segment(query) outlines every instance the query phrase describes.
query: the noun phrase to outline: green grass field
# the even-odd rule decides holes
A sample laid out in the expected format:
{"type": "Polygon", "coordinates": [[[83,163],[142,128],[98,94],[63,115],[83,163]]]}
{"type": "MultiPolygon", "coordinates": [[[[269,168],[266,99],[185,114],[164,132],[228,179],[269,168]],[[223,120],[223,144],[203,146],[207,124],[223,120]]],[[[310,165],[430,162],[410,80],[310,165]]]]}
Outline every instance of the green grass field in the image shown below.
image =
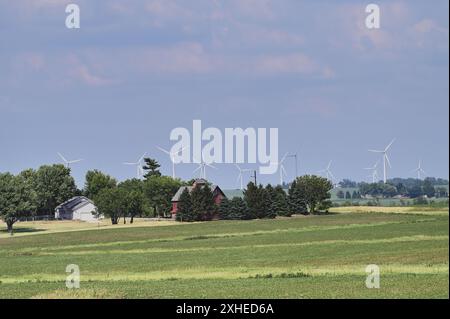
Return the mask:
{"type": "Polygon", "coordinates": [[[148,228],[142,221],[134,227],[88,229],[40,234],[36,231],[31,235],[0,238],[0,298],[449,298],[448,211],[428,212],[387,210],[376,212],[346,212],[317,216],[299,216],[287,219],[247,221],[223,221],[189,224],[171,224],[148,228]],[[365,287],[366,274],[365,269],[368,264],[378,264],[381,270],[381,289],[369,289],[365,287]],[[65,286],[67,264],[78,264],[81,271],[81,289],[69,290],[65,286]]]}

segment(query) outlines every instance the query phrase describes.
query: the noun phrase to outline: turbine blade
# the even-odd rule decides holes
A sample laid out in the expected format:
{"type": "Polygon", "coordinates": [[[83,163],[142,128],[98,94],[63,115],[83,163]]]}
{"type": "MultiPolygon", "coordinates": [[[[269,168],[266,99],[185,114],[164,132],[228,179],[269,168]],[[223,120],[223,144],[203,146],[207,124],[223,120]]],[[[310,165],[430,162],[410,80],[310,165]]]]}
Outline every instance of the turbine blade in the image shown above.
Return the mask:
{"type": "Polygon", "coordinates": [[[172,155],[170,152],[158,146],[157,145],[157,149],[158,149],[163,152],[169,155],[172,155]]]}
{"type": "Polygon", "coordinates": [[[57,153],[60,158],[66,163],[68,162],[62,154],[58,152],[59,153],[57,153]]]}
{"type": "Polygon", "coordinates": [[[387,162],[390,168],[392,168],[389,158],[386,152],[385,157],[387,162]]]}
{"type": "Polygon", "coordinates": [[[288,155],[288,153],[286,153],[282,158],[280,162],[278,163],[281,164],[285,161],[285,160],[288,155]]]}
{"type": "Polygon", "coordinates": [[[139,159],[137,163],[137,164],[141,162],[144,158],[146,155],[146,151],[139,159]]]}
{"type": "Polygon", "coordinates": [[[395,137],[388,145],[385,149],[384,151],[386,152],[388,149],[389,151],[389,149],[395,141],[395,137]]]}
{"type": "Polygon", "coordinates": [[[193,172],[194,173],[203,168],[203,167],[201,164],[200,166],[196,168],[193,172]]]}
{"type": "Polygon", "coordinates": [[[376,150],[369,149],[368,151],[370,152],[377,153],[384,153],[384,151],[376,150]]]}

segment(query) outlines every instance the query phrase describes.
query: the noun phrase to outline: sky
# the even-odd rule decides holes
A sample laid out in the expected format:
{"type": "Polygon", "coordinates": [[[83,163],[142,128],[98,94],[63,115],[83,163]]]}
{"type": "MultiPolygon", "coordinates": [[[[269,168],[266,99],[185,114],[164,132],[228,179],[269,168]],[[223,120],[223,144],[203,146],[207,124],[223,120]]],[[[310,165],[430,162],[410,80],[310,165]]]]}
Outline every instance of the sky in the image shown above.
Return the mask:
{"type": "MultiPolygon", "coordinates": [[[[135,169],[122,163],[136,160],[145,152],[160,162],[163,174],[171,175],[171,161],[156,145],[168,149],[175,143],[169,139],[171,130],[178,127],[192,128],[193,119],[201,119],[203,127],[230,128],[279,128],[279,157],[287,152],[299,154],[299,174],[316,174],[332,160],[332,171],[337,179],[368,180],[364,167],[372,166],[381,157],[367,151],[371,148],[382,149],[396,137],[389,154],[392,165],[387,176],[412,177],[420,159],[429,176],[449,178],[449,2],[444,0],[370,1],[380,6],[380,29],[368,29],[365,25],[367,1],[353,0],[332,1],[294,0],[97,0],[0,0],[0,172],[17,172],[45,164],[60,163],[57,151],[70,159],[84,158],[82,162],[73,165],[72,172],[79,187],[83,186],[85,172],[91,169],[99,169],[121,180],[135,177],[135,169]],[[80,6],[81,29],[67,29],[65,8],[71,2],[80,6]]],[[[237,169],[231,164],[217,164],[217,170],[207,170],[208,178],[224,188],[238,188],[237,169]]],[[[178,177],[192,179],[196,164],[181,164],[176,166],[178,177]]],[[[294,160],[290,158],[284,162],[288,180],[295,176],[294,160]]],[[[261,183],[278,183],[277,174],[258,176],[261,183]]],[[[244,169],[258,166],[243,164],[244,169]]],[[[245,174],[244,183],[251,178],[245,174]]]]}

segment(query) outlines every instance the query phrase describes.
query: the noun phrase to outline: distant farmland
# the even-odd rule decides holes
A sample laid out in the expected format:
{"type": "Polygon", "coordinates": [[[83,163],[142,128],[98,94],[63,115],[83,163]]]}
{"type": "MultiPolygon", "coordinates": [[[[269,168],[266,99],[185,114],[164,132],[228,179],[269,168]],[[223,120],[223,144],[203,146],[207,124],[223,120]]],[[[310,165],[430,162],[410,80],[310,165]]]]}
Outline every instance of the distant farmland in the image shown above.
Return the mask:
{"type": "MultiPolygon", "coordinates": [[[[188,224],[174,223],[158,227],[145,227],[143,221],[136,226],[76,231],[31,235],[0,239],[0,298],[228,298],[448,298],[448,248],[448,211],[399,211],[387,209],[377,213],[355,212],[317,216],[299,216],[275,220],[223,221],[188,224]],[[68,264],[78,264],[81,271],[81,289],[69,291],[65,286],[65,269],[68,264]],[[365,267],[369,264],[378,264],[381,270],[381,289],[369,289],[365,287],[365,267]]],[[[31,222],[24,231],[32,231],[31,222]]],[[[18,232],[25,225],[17,224],[18,232]]],[[[5,230],[0,223],[0,232],[5,230]]]]}

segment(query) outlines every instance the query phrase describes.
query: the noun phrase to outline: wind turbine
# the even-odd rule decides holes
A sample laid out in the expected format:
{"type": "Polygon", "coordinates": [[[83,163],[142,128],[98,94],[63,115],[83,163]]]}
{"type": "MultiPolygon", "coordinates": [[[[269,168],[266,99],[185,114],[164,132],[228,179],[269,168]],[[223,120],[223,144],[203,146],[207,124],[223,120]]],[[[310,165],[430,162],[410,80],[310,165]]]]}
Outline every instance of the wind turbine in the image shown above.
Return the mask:
{"type": "Polygon", "coordinates": [[[378,170],[377,168],[379,164],[379,161],[377,161],[373,167],[365,168],[363,169],[367,170],[371,170],[372,172],[373,173],[370,175],[368,176],[372,178],[372,183],[376,183],[378,179],[378,170]]]}
{"type": "Polygon", "coordinates": [[[383,157],[383,180],[385,184],[387,181],[387,166],[388,164],[390,168],[392,167],[387,153],[390,148],[395,141],[395,139],[393,139],[384,150],[369,150],[369,152],[377,153],[381,153],[383,157]]]}
{"type": "Polygon", "coordinates": [[[283,164],[287,157],[288,157],[288,153],[287,153],[282,157],[281,161],[275,163],[278,167],[279,174],[280,180],[280,185],[283,186],[284,179],[283,178],[288,175],[287,174],[283,164]]]}
{"type": "Polygon", "coordinates": [[[146,153],[144,153],[139,159],[137,162],[126,162],[122,164],[127,165],[136,165],[136,173],[137,179],[139,179],[141,178],[143,174],[142,161],[146,155],[146,153]]]}
{"type": "Polygon", "coordinates": [[[185,146],[187,147],[183,147],[173,152],[168,151],[160,147],[157,147],[159,150],[169,155],[172,163],[172,178],[174,179],[176,178],[175,169],[175,155],[179,154],[181,152],[189,147],[190,146],[185,146]]]}
{"type": "Polygon", "coordinates": [[[81,162],[79,161],[83,161],[83,159],[71,160],[67,160],[62,154],[58,152],[58,156],[62,159],[65,164],[67,168],[70,168],[70,165],[76,163],[81,162]]]}
{"type": "MultiPolygon", "coordinates": [[[[216,167],[210,164],[203,161],[203,156],[201,160],[201,161],[198,165],[197,169],[194,170],[193,173],[200,171],[200,178],[207,179],[206,174],[206,167],[210,167],[214,169],[218,169],[216,167]]],[[[195,157],[194,156],[194,160],[198,162],[195,157]]]]}
{"type": "Polygon", "coordinates": [[[239,182],[240,180],[240,188],[242,191],[244,187],[243,186],[243,173],[246,172],[250,172],[253,170],[251,169],[241,169],[241,167],[237,164],[235,164],[235,165],[239,172],[239,176],[238,174],[237,181],[239,182]]]}
{"type": "Polygon", "coordinates": [[[421,179],[421,175],[422,173],[424,174],[428,174],[423,170],[422,165],[422,161],[420,160],[418,164],[418,167],[415,169],[411,171],[413,172],[417,172],[417,178],[420,179],[421,179]]]}
{"type": "Polygon", "coordinates": [[[334,176],[331,171],[332,160],[330,160],[330,161],[325,169],[324,169],[318,172],[320,173],[324,173],[326,174],[326,178],[332,182],[333,184],[334,176]]]}

